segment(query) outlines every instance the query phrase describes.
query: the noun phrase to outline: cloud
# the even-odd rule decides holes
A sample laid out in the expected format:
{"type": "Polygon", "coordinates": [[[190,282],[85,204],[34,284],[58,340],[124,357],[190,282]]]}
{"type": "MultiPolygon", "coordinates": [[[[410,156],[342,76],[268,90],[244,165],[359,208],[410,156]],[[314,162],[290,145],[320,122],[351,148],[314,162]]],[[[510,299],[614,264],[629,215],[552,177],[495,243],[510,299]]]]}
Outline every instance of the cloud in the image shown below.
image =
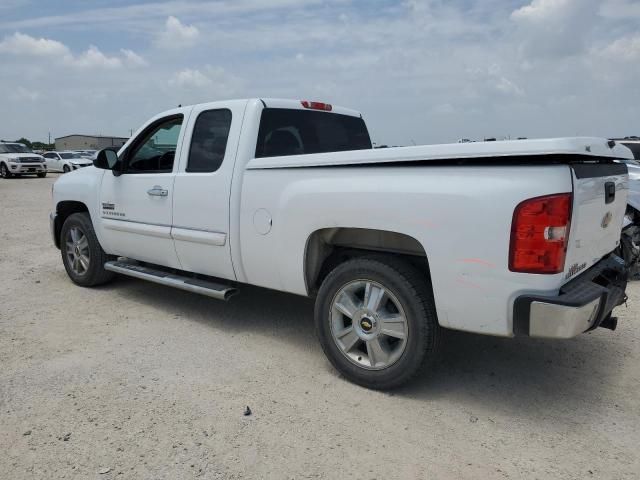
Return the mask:
{"type": "Polygon", "coordinates": [[[494,63],[486,67],[482,67],[471,69],[468,72],[475,84],[479,83],[484,91],[488,93],[510,96],[523,96],[525,93],[523,89],[512,80],[506,77],[500,65],[494,63]]]}
{"type": "Polygon", "coordinates": [[[597,52],[601,56],[610,59],[625,62],[635,62],[640,60],[640,34],[636,34],[623,37],[616,40],[597,52]]]}
{"type": "Polygon", "coordinates": [[[54,40],[42,38],[35,38],[28,35],[17,32],[11,36],[5,37],[0,43],[0,52],[15,55],[46,56],[44,57],[57,57],[70,54],[69,49],[62,43],[54,40]]]}
{"type": "Polygon", "coordinates": [[[600,14],[604,17],[621,20],[638,19],[640,18],[640,3],[636,0],[606,0],[602,2],[600,9],[600,14]]]}
{"type": "Polygon", "coordinates": [[[517,28],[520,44],[521,57],[526,57],[529,61],[538,58],[560,58],[580,54],[587,49],[588,40],[598,20],[598,7],[600,0],[533,0],[531,3],[513,11],[511,17],[517,28]]]}
{"type": "Polygon", "coordinates": [[[185,69],[175,74],[169,81],[169,85],[184,88],[194,87],[199,88],[211,85],[211,79],[197,69],[185,69]]]}
{"type": "Polygon", "coordinates": [[[121,49],[121,53],[124,57],[124,61],[128,66],[133,67],[140,67],[147,66],[148,62],[142,57],[133,51],[128,49],[121,49]]]}
{"type": "Polygon", "coordinates": [[[67,59],[68,63],[76,67],[85,68],[100,68],[113,69],[122,67],[123,63],[121,59],[117,57],[111,57],[107,56],[96,47],[91,45],[88,50],[77,57],[67,59]]]}
{"type": "Polygon", "coordinates": [[[637,53],[640,18],[636,13],[638,0],[401,0],[380,2],[355,2],[351,0],[166,0],[132,0],[101,9],[61,5],[54,16],[37,17],[41,8],[22,9],[0,19],[0,52],[3,68],[0,84],[0,99],[6,99],[21,86],[29,92],[43,92],[35,102],[24,101],[33,111],[15,111],[6,133],[16,137],[40,133],[56,123],[67,132],[76,129],[124,134],[155,113],[177,105],[238,97],[314,98],[362,110],[376,142],[398,145],[485,137],[523,136],[604,135],[636,134],[640,76],[637,53]],[[64,31],[64,44],[46,37],[64,31]],[[48,50],[47,55],[26,52],[48,50]],[[24,36],[16,42],[14,31],[24,36]]]}
{"type": "Polygon", "coordinates": [[[512,14],[512,18],[516,20],[542,23],[568,14],[584,0],[534,0],[529,4],[515,10],[512,14]]]}
{"type": "Polygon", "coordinates": [[[197,41],[200,34],[198,28],[193,25],[188,25],[184,24],[177,18],[173,16],[169,16],[166,21],[164,30],[158,38],[157,43],[159,47],[170,49],[178,49],[193,46],[197,41]]]}
{"type": "Polygon", "coordinates": [[[23,101],[36,102],[41,96],[40,92],[36,91],[30,90],[21,86],[14,91],[10,93],[9,98],[12,100],[20,102],[23,101]]]}
{"type": "Polygon", "coordinates": [[[280,11],[289,12],[298,9],[305,9],[320,5],[344,4],[346,0],[306,0],[303,6],[299,0],[222,0],[204,1],[170,0],[164,1],[132,3],[122,6],[118,6],[98,8],[80,9],[75,8],[71,11],[54,15],[38,16],[36,11],[27,18],[10,21],[0,22],[0,28],[20,29],[78,25],[85,26],[89,25],[107,29],[113,27],[139,32],[148,28],[152,31],[157,29],[157,20],[172,16],[189,16],[200,19],[204,17],[213,18],[221,18],[233,15],[244,16],[266,12],[280,11]]]}
{"type": "Polygon", "coordinates": [[[252,96],[247,93],[241,94],[246,84],[245,80],[223,68],[209,65],[198,68],[186,68],[179,71],[170,76],[165,88],[166,89],[165,98],[174,104],[193,104],[233,98],[252,96]]]}
{"type": "Polygon", "coordinates": [[[13,35],[4,38],[0,43],[0,54],[3,53],[19,57],[44,57],[54,62],[58,62],[73,67],[90,69],[95,68],[116,69],[126,65],[130,67],[139,67],[147,65],[146,61],[132,50],[126,49],[120,49],[121,57],[105,55],[97,46],[90,45],[88,49],[79,55],[74,55],[66,45],[58,41],[45,38],[36,38],[16,31],[13,35]]]}

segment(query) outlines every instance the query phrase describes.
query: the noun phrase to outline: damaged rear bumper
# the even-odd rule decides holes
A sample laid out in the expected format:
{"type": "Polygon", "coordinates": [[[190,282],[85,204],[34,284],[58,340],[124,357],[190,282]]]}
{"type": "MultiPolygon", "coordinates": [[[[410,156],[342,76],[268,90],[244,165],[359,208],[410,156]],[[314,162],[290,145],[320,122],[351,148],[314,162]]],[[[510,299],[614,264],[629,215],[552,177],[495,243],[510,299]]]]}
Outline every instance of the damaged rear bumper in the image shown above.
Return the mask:
{"type": "Polygon", "coordinates": [[[571,338],[602,325],[612,326],[610,319],[612,309],[626,301],[627,272],[624,262],[620,257],[610,254],[581,275],[562,286],[558,295],[551,297],[531,295],[524,295],[517,298],[514,304],[514,316],[513,326],[515,335],[543,338],[571,338]]]}

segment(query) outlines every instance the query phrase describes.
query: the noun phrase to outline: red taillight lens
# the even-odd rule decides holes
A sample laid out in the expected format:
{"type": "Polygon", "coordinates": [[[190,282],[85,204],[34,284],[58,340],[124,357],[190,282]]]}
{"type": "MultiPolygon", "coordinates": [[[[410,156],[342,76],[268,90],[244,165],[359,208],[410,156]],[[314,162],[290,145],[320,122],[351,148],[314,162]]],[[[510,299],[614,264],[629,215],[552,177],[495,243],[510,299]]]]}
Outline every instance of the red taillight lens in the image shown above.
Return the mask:
{"type": "Polygon", "coordinates": [[[331,111],[332,109],[332,105],[330,104],[319,102],[312,101],[302,100],[301,103],[304,108],[318,110],[327,111],[331,111]]]}
{"type": "Polygon", "coordinates": [[[534,198],[524,201],[517,206],[514,212],[511,234],[509,269],[515,272],[547,274],[554,274],[563,272],[570,226],[572,197],[571,193],[564,193],[534,198]]]}

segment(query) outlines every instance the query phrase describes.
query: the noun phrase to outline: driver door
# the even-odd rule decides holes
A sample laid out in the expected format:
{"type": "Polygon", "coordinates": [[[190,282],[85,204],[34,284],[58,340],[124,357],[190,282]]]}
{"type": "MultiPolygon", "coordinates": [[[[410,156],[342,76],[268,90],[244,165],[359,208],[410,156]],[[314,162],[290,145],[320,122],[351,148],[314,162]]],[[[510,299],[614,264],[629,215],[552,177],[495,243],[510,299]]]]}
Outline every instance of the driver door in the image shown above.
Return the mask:
{"type": "Polygon", "coordinates": [[[174,114],[151,121],[118,158],[119,168],[115,173],[105,172],[101,185],[100,200],[100,207],[103,229],[103,241],[106,251],[113,254],[173,268],[181,269],[171,235],[173,192],[175,175],[174,170],[177,166],[189,110],[181,109],[174,114]]]}

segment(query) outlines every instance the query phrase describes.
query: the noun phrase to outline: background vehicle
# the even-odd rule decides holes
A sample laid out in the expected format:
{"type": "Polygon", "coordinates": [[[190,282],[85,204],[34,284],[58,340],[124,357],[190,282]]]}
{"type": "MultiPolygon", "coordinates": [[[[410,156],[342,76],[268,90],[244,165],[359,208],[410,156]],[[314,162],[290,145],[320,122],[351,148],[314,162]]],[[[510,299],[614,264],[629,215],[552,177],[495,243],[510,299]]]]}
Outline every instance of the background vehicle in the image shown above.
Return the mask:
{"type": "Polygon", "coordinates": [[[640,139],[635,137],[620,140],[619,143],[630,149],[634,157],[634,160],[625,160],[629,174],[629,192],[627,209],[623,226],[621,240],[620,253],[629,267],[629,274],[631,279],[640,280],[640,162],[640,139]]]}
{"type": "Polygon", "coordinates": [[[77,153],[81,155],[82,157],[91,159],[93,157],[97,154],[98,151],[96,150],[75,150],[74,153],[77,153]]]}
{"type": "Polygon", "coordinates": [[[627,165],[616,161],[629,153],[605,139],[585,138],[505,141],[374,149],[360,113],[318,102],[252,98],[177,108],[152,118],[117,152],[102,150],[94,163],[96,169],[84,169],[60,178],[54,186],[51,230],[69,277],[80,286],[103,284],[119,273],[226,300],[244,283],[316,298],[316,331],[328,359],[348,379],[371,388],[389,388],[402,384],[435,359],[442,327],[492,335],[568,338],[599,326],[614,328],[613,308],[624,302],[627,278],[624,262],[612,253],[618,246],[627,200],[627,165]]]}
{"type": "Polygon", "coordinates": [[[66,173],[75,170],[92,165],[92,160],[76,152],[68,151],[56,152],[58,151],[52,151],[44,154],[43,156],[45,159],[47,167],[50,171],[62,172],[66,173]]]}
{"type": "Polygon", "coordinates": [[[0,176],[3,178],[9,178],[13,176],[28,175],[36,175],[41,178],[46,176],[47,170],[43,157],[32,152],[29,148],[22,144],[18,143],[0,142],[0,176]]]}

